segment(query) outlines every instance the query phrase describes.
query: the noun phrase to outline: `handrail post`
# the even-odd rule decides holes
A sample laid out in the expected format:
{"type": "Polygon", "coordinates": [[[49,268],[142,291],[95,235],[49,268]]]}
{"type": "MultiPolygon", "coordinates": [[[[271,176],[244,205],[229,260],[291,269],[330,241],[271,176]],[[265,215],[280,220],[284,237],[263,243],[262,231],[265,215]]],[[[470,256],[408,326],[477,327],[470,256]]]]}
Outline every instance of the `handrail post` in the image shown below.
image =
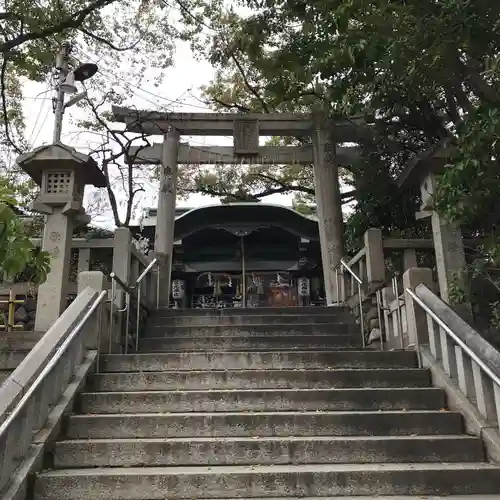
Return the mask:
{"type": "MultiPolygon", "coordinates": [[[[105,352],[110,341],[107,337],[109,334],[109,329],[107,323],[108,315],[105,313],[106,303],[102,303],[99,307],[94,319],[90,319],[84,327],[85,328],[84,347],[98,351],[96,363],[96,370],[99,371],[99,356],[101,352],[105,352]]],[[[104,274],[99,271],[85,271],[78,274],[78,293],[88,287],[100,293],[108,289],[108,282],[104,274]]]]}
{"type": "Polygon", "coordinates": [[[385,281],[385,269],[384,252],[382,234],[381,230],[376,228],[369,228],[364,235],[364,243],[366,251],[366,269],[368,288],[369,293],[385,281]]]}
{"type": "Polygon", "coordinates": [[[363,283],[362,279],[358,276],[344,260],[345,259],[341,259],[339,265],[343,267],[349,274],[353,283],[356,283],[357,285],[359,304],[360,324],[362,340],[362,345],[364,349],[366,347],[364,327],[363,299],[363,291],[362,287],[363,283]]]}
{"type": "Polygon", "coordinates": [[[396,304],[397,331],[400,338],[400,346],[403,351],[405,349],[404,336],[402,320],[401,309],[401,300],[399,290],[398,277],[394,276],[392,280],[393,291],[395,296],[396,304]]]}
{"type": "Polygon", "coordinates": [[[108,353],[111,354],[113,349],[113,340],[115,324],[115,320],[116,302],[115,304],[116,296],[116,282],[113,278],[111,281],[110,303],[109,312],[109,320],[108,343],[108,353]]]}
{"type": "Polygon", "coordinates": [[[380,337],[380,348],[382,352],[384,349],[384,341],[385,325],[383,324],[382,317],[383,303],[382,298],[382,294],[380,289],[379,288],[376,292],[376,300],[377,314],[379,323],[380,337]]]}
{"type": "Polygon", "coordinates": [[[136,320],[135,343],[135,352],[138,352],[139,348],[139,335],[140,331],[141,313],[142,286],[142,282],[138,282],[137,293],[137,303],[136,320]]]}
{"type": "MultiPolygon", "coordinates": [[[[127,228],[117,228],[115,231],[113,253],[113,263],[112,270],[121,281],[126,284],[130,283],[131,263],[132,256],[131,251],[131,244],[132,238],[131,231],[127,228]]],[[[119,286],[115,287],[115,312],[124,309],[126,300],[126,291],[119,286]]],[[[124,323],[125,319],[123,315],[119,315],[115,318],[116,334],[119,338],[125,333],[126,327],[124,323]]]]}
{"type": "Polygon", "coordinates": [[[422,283],[432,290],[433,284],[432,270],[427,268],[409,268],[403,275],[403,287],[405,291],[405,296],[408,340],[409,344],[419,345],[428,344],[429,340],[429,336],[426,313],[412,301],[406,290],[409,289],[414,290],[418,285],[422,283]]]}
{"type": "Polygon", "coordinates": [[[358,282],[358,289],[359,307],[359,311],[360,323],[362,342],[362,347],[365,348],[366,346],[365,336],[364,321],[363,300],[361,283],[358,282]]]}
{"type": "Polygon", "coordinates": [[[124,335],[125,341],[124,348],[125,354],[128,354],[129,337],[130,325],[130,320],[131,298],[131,294],[128,292],[126,292],[126,296],[125,327],[125,337],[124,335]]]}

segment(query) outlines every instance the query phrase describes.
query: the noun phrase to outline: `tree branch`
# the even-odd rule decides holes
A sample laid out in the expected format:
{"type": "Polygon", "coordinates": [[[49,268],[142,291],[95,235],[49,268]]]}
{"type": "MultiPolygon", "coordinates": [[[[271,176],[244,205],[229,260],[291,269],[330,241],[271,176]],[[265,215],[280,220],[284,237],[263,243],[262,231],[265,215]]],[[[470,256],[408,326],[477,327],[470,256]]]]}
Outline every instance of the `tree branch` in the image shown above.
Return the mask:
{"type": "Polygon", "coordinates": [[[7,108],[6,95],[5,80],[6,72],[8,61],[8,57],[4,54],[2,65],[0,72],[0,90],[2,105],[2,111],[4,118],[4,127],[6,138],[9,143],[13,148],[17,154],[22,154],[21,150],[15,143],[12,138],[10,134],[8,114],[7,108]]]}
{"type": "Polygon", "coordinates": [[[242,66],[235,55],[231,50],[230,57],[233,61],[238,69],[248,90],[252,93],[261,104],[264,112],[266,113],[270,113],[270,110],[267,104],[257,91],[255,87],[253,87],[249,81],[245,72],[242,66]]]}
{"type": "MultiPolygon", "coordinates": [[[[235,109],[241,112],[246,113],[250,112],[250,108],[237,104],[230,104],[220,100],[220,99],[213,97],[211,97],[212,101],[217,104],[228,109],[235,109]]],[[[209,107],[210,103],[206,102],[204,103],[208,105],[209,107]]]]}
{"type": "MultiPolygon", "coordinates": [[[[248,201],[249,199],[258,200],[276,194],[284,194],[290,192],[302,192],[313,196],[315,193],[313,189],[290,185],[281,182],[277,180],[262,174],[256,174],[256,175],[276,182],[282,186],[273,188],[269,187],[259,192],[255,193],[230,192],[225,189],[218,189],[205,185],[201,185],[191,189],[184,189],[183,191],[187,193],[197,193],[206,194],[215,197],[230,197],[240,201],[248,201]]],[[[349,203],[355,199],[356,191],[355,189],[341,194],[342,203],[349,203]]]]}
{"type": "Polygon", "coordinates": [[[113,44],[112,42],[81,27],[79,27],[78,30],[88,36],[99,42],[104,44],[116,51],[127,51],[133,49],[140,43],[141,39],[140,37],[137,41],[130,45],[125,47],[119,47],[113,44]]]}
{"type": "Polygon", "coordinates": [[[45,28],[39,31],[33,31],[26,33],[22,33],[12,39],[0,44],[0,52],[4,53],[4,54],[26,42],[39,39],[44,39],[48,37],[62,32],[66,30],[79,28],[88,16],[94,11],[113,3],[118,0],[95,0],[86,7],[76,12],[54,25],[45,28]]]}

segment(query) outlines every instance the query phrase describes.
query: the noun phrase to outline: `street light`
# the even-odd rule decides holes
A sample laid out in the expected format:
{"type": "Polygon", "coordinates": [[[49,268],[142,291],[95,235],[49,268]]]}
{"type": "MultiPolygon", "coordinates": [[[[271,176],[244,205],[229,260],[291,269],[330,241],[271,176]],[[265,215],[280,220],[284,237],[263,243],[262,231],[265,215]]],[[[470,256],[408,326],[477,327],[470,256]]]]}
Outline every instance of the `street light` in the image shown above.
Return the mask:
{"type": "MultiPolygon", "coordinates": [[[[65,94],[75,94],[78,90],[75,82],[82,82],[94,76],[98,70],[98,66],[93,63],[86,63],[79,65],[73,70],[69,72],[70,46],[68,43],[64,43],[61,47],[57,63],[57,68],[59,71],[59,83],[57,89],[57,96],[55,100],[55,121],[53,139],[53,143],[60,142],[61,138],[63,116],[65,109],[77,103],[87,95],[87,92],[85,91],[73,97],[65,104],[65,94]]],[[[76,62],[71,58],[73,64],[76,62]]]]}
{"type": "Polygon", "coordinates": [[[90,78],[96,74],[98,70],[98,66],[93,63],[84,63],[78,67],[73,71],[74,77],[76,81],[82,82],[90,78]]]}

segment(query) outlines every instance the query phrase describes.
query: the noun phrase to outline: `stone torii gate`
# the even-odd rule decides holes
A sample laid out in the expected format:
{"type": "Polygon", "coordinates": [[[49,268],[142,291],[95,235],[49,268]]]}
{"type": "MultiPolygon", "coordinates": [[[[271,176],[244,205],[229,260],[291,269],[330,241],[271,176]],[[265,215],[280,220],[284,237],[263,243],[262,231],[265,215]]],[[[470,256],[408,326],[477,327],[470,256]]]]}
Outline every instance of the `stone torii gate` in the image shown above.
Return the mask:
{"type": "Polygon", "coordinates": [[[183,113],[169,113],[137,110],[113,106],[114,121],[125,123],[127,131],[151,135],[164,135],[163,143],[144,148],[136,148],[131,151],[138,164],[161,164],[155,246],[155,253],[162,266],[162,280],[168,287],[168,292],[163,299],[164,306],[168,304],[174,231],[177,168],[178,164],[285,164],[290,163],[313,164],[323,270],[327,305],[338,303],[335,269],[344,254],[344,236],[339,179],[339,166],[353,165],[359,159],[359,150],[355,147],[338,147],[341,143],[356,142],[359,137],[359,126],[351,121],[331,122],[321,112],[311,115],[287,114],[183,113]],[[180,143],[180,135],[221,136],[233,135],[234,147],[209,146],[195,147],[180,143]],[[312,137],[312,145],[297,147],[266,147],[258,145],[260,136],[312,137]]]}

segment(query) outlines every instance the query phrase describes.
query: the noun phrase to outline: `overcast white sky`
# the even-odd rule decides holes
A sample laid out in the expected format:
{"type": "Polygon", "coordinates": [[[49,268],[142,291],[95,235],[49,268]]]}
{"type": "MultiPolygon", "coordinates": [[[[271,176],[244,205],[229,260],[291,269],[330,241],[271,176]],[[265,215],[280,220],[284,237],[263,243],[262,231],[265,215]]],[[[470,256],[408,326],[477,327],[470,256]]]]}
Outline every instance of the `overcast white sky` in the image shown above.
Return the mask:
{"type": "MultiPolygon", "coordinates": [[[[174,111],[193,112],[207,112],[211,111],[195,98],[200,96],[199,86],[209,83],[215,72],[208,62],[195,60],[188,44],[179,42],[176,49],[173,66],[165,70],[164,84],[159,87],[145,85],[140,89],[134,90],[134,98],[125,104],[141,109],[153,109],[168,106],[174,111]],[[173,105],[170,101],[179,102],[173,105]]],[[[49,87],[45,84],[28,84],[24,93],[26,97],[24,104],[26,120],[27,137],[32,147],[36,147],[51,142],[54,120],[51,101],[52,93],[46,92],[49,87]]],[[[81,136],[75,135],[75,127],[71,121],[82,116],[82,111],[76,107],[67,108],[65,113],[62,138],[63,142],[85,152],[88,147],[88,142],[81,136]]],[[[199,137],[182,137],[183,141],[188,141],[195,145],[232,145],[232,137],[199,137]]],[[[218,203],[217,199],[201,195],[193,195],[186,201],[180,201],[178,206],[188,206],[192,207],[218,203]]],[[[142,201],[142,207],[155,206],[155,186],[150,186],[142,201]]],[[[291,196],[275,195],[266,198],[266,202],[287,205],[291,204],[291,196]]],[[[96,221],[107,225],[106,221],[96,221]]],[[[120,91],[119,85],[116,90],[120,91]]]]}

